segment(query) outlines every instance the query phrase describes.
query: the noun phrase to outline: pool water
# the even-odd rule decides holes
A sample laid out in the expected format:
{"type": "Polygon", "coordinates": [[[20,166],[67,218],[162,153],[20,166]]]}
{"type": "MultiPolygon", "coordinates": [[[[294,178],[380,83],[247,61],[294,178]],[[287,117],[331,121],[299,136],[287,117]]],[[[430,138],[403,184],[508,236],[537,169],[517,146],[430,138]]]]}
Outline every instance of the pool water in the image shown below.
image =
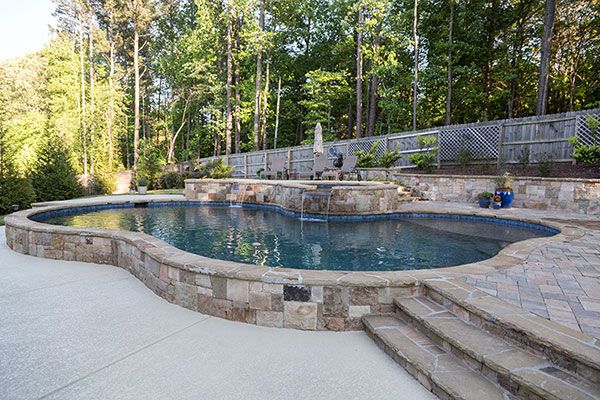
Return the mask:
{"type": "Polygon", "coordinates": [[[143,208],[119,208],[88,212],[77,211],[77,215],[50,216],[39,220],[50,224],[142,232],[152,235],[180,249],[207,257],[273,267],[325,270],[373,271],[390,271],[447,267],[480,261],[492,257],[508,244],[526,239],[553,235],[550,231],[526,226],[475,219],[429,217],[421,215],[417,218],[399,215],[392,218],[356,221],[340,220],[325,222],[305,222],[295,216],[285,215],[273,210],[265,209],[208,205],[180,205],[143,208]]]}

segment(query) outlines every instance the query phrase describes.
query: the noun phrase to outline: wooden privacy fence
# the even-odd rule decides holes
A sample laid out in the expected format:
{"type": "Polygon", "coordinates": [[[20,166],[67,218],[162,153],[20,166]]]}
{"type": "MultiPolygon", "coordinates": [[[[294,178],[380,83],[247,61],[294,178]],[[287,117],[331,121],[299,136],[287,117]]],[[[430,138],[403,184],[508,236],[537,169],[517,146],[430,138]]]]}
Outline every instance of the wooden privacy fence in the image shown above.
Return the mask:
{"type": "MultiPolygon", "coordinates": [[[[596,140],[600,141],[600,132],[593,133],[588,124],[588,116],[600,121],[600,109],[575,112],[469,124],[447,126],[431,129],[324,143],[325,152],[332,162],[332,153],[353,154],[360,150],[368,151],[376,145],[375,151],[379,156],[388,151],[398,151],[402,156],[395,165],[400,168],[415,168],[408,160],[409,155],[431,149],[419,149],[418,140],[419,136],[435,136],[438,148],[438,166],[445,164],[457,164],[461,158],[467,156],[473,163],[521,163],[527,158],[529,163],[536,163],[542,160],[551,160],[559,162],[572,161],[571,154],[573,150],[567,139],[576,136],[582,144],[590,145],[596,140]]],[[[303,172],[311,171],[313,160],[313,145],[304,145],[293,147],[213,157],[200,159],[200,163],[222,157],[228,165],[236,166],[232,176],[239,177],[256,177],[258,172],[266,167],[274,156],[286,156],[288,169],[303,172]]]]}

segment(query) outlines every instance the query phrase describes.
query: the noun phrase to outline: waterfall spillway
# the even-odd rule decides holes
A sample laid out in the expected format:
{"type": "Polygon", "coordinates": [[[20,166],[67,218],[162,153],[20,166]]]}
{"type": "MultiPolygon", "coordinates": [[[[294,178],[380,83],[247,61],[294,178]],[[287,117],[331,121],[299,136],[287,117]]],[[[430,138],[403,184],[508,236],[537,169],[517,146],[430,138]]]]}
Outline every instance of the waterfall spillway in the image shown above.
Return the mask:
{"type": "Polygon", "coordinates": [[[328,222],[332,193],[332,189],[320,189],[318,190],[307,190],[302,193],[301,216],[301,221],[320,222],[328,222]],[[309,206],[307,211],[305,211],[305,203],[308,201],[315,201],[317,198],[320,204],[326,201],[326,205],[324,210],[320,209],[316,210],[309,206]]]}
{"type": "Polygon", "coordinates": [[[237,182],[232,184],[231,189],[230,203],[230,207],[234,207],[237,208],[242,207],[246,191],[247,191],[248,185],[243,185],[237,182]]]}

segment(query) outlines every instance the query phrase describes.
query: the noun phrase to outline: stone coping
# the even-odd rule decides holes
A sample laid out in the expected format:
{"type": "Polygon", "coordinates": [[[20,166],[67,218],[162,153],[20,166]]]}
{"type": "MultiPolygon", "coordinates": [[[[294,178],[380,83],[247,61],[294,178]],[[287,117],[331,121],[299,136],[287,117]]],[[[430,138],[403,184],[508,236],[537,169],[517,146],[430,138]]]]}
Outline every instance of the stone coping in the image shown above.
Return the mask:
{"type": "MultiPolygon", "coordinates": [[[[158,202],[181,202],[177,199],[142,199],[125,200],[73,202],[63,205],[57,205],[26,210],[8,215],[5,219],[6,226],[26,231],[69,235],[90,236],[102,238],[119,239],[131,244],[158,261],[187,271],[243,280],[291,284],[381,287],[392,286],[414,286],[421,280],[470,274],[487,274],[496,270],[506,268],[523,262],[535,248],[549,241],[556,242],[570,241],[583,235],[582,231],[571,225],[543,218],[526,218],[506,215],[498,216],[491,211],[483,209],[460,213],[428,209],[426,205],[416,208],[412,207],[407,213],[425,213],[437,215],[454,215],[477,216],[513,220],[547,226],[560,231],[555,236],[529,239],[511,244],[503,249],[494,257],[474,263],[451,267],[420,270],[394,271],[344,271],[310,270],[262,266],[209,258],[178,249],[148,234],[128,231],[117,231],[89,228],[79,228],[47,224],[29,219],[35,215],[50,211],[105,205],[158,202]]],[[[198,201],[198,204],[207,203],[198,201]]],[[[195,201],[186,200],[187,203],[195,201]]]]}
{"type": "MultiPolygon", "coordinates": [[[[439,174],[409,173],[401,172],[401,169],[390,169],[389,171],[393,173],[397,177],[406,176],[420,178],[436,178],[459,179],[496,179],[498,175],[461,175],[439,174]]],[[[512,175],[513,180],[531,180],[553,182],[577,182],[594,184],[595,183],[600,183],[600,179],[586,178],[568,178],[546,177],[522,176],[512,175]]]]}

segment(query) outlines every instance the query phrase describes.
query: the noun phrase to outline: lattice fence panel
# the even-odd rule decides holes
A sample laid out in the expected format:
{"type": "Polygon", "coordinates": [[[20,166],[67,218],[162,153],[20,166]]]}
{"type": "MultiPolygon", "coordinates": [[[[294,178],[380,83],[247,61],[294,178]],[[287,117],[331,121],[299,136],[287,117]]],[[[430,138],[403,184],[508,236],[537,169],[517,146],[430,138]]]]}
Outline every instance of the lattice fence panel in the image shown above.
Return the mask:
{"type": "Polygon", "coordinates": [[[455,129],[449,128],[445,128],[440,131],[439,139],[440,143],[440,159],[443,161],[457,161],[460,151],[463,149],[468,151],[472,159],[477,160],[486,160],[498,158],[498,151],[500,127],[496,125],[487,125],[489,126],[472,127],[455,129]]]}
{"type": "Polygon", "coordinates": [[[358,151],[362,150],[366,152],[369,152],[376,142],[377,144],[376,148],[376,152],[377,156],[381,156],[386,150],[385,145],[385,141],[382,137],[380,138],[373,138],[363,139],[359,141],[353,141],[348,144],[348,155],[354,154],[358,151]]]}
{"type": "Polygon", "coordinates": [[[599,122],[600,122],[600,115],[594,114],[587,115],[578,115],[576,118],[576,134],[578,139],[581,144],[585,145],[600,144],[600,129],[596,128],[596,132],[592,132],[588,122],[588,117],[592,118],[599,122]]]}

